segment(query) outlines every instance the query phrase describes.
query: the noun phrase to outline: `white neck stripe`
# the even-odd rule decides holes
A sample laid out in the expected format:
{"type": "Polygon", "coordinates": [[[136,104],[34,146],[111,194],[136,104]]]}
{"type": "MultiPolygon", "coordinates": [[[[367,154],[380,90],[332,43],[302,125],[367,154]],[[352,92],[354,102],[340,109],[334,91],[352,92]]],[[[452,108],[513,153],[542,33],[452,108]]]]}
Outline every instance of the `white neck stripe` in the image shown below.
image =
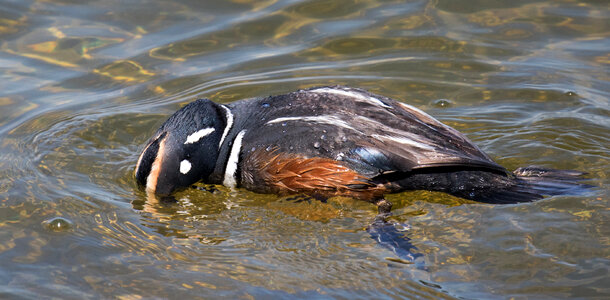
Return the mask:
{"type": "Polygon", "coordinates": [[[227,162],[225,171],[223,185],[228,187],[235,188],[237,185],[236,173],[239,160],[239,155],[241,151],[242,140],[247,130],[243,130],[238,133],[233,142],[233,145],[231,149],[230,155],[227,162]]]}
{"type": "Polygon", "coordinates": [[[224,108],[226,112],[226,125],[220,141],[218,146],[219,148],[222,146],[223,142],[227,135],[233,124],[233,115],[230,110],[230,109],[223,105],[219,105],[224,108]]]}

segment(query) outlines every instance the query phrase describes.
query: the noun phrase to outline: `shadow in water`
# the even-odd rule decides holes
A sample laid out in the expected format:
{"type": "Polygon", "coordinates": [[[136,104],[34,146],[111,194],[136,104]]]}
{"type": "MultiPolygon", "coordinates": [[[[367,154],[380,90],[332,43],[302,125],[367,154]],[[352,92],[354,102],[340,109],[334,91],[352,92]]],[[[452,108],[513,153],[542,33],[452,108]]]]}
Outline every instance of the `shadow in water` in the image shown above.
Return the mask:
{"type": "Polygon", "coordinates": [[[409,228],[406,224],[393,223],[388,221],[381,215],[376,217],[374,222],[369,226],[367,227],[367,231],[373,239],[377,241],[381,247],[385,248],[393,252],[399,259],[389,258],[389,260],[401,263],[410,264],[414,264],[419,270],[426,270],[426,267],[424,263],[424,255],[416,252],[417,248],[411,243],[411,239],[405,235],[409,228]]]}
{"type": "MultiPolygon", "coordinates": [[[[147,193],[144,201],[136,201],[132,203],[135,209],[145,212],[164,220],[157,224],[146,224],[150,226],[155,227],[159,226],[163,227],[163,232],[167,234],[168,220],[178,220],[203,214],[209,220],[217,219],[214,216],[230,207],[226,206],[230,191],[225,187],[212,185],[195,185],[179,195],[160,197],[151,193],[147,193]],[[188,194],[200,196],[190,198],[188,194]]],[[[424,255],[416,252],[417,248],[411,243],[411,239],[405,235],[409,228],[404,224],[391,222],[386,220],[387,215],[378,215],[366,229],[367,233],[382,247],[391,251],[396,256],[385,258],[390,261],[409,265],[413,264],[417,269],[427,271],[424,261],[424,255]]],[[[316,221],[326,223],[331,219],[340,217],[342,209],[335,206],[350,205],[340,202],[340,198],[329,202],[304,195],[294,195],[287,197],[282,197],[273,201],[272,197],[264,197],[259,204],[263,206],[261,202],[268,203],[265,206],[303,220],[316,221]],[[306,215],[301,215],[303,210],[307,211],[306,215]]],[[[240,203],[235,205],[257,205],[257,204],[240,203]]],[[[186,237],[188,233],[182,232],[181,236],[186,237]]],[[[361,201],[354,200],[357,204],[361,201]]]]}

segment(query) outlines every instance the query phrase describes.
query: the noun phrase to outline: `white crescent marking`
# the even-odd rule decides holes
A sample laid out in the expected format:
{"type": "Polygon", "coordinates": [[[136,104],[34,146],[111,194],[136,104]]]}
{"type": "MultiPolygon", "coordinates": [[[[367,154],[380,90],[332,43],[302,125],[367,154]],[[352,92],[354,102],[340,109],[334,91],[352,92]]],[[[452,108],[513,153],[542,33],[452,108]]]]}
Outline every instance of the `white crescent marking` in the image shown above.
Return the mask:
{"type": "Polygon", "coordinates": [[[227,135],[233,124],[233,115],[230,110],[230,109],[223,105],[219,105],[224,108],[226,112],[226,126],[225,128],[219,144],[219,148],[222,146],[223,142],[227,135]]]}

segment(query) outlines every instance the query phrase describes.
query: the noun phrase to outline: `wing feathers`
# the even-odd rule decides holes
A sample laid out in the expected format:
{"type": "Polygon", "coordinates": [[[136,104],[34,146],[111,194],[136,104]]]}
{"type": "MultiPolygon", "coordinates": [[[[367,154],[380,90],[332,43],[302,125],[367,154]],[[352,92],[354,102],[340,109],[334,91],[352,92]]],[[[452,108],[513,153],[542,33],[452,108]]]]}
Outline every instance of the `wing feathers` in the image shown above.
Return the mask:
{"type": "Polygon", "coordinates": [[[319,88],[304,92],[314,92],[318,97],[321,93],[327,102],[338,101],[346,103],[344,97],[350,97],[355,102],[362,102],[365,98],[368,105],[365,110],[359,110],[357,114],[338,112],[333,117],[348,125],[340,128],[348,129],[355,135],[356,147],[348,150],[353,151],[358,148],[367,150],[358,152],[358,158],[380,170],[386,170],[390,169],[403,172],[429,167],[448,166],[476,166],[504,172],[506,170],[494,162],[464,135],[456,130],[440,122],[420,109],[383,96],[374,94],[362,89],[339,86],[319,88]],[[367,155],[366,151],[372,152],[367,155]]]}

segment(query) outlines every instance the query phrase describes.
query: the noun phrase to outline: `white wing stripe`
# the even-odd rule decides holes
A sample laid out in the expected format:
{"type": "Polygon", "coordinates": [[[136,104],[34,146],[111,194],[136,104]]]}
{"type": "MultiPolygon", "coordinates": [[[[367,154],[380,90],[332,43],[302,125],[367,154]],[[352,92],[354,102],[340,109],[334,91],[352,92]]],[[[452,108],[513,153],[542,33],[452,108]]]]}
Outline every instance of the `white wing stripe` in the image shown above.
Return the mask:
{"type": "Polygon", "coordinates": [[[320,116],[305,116],[287,117],[283,117],[271,120],[265,124],[271,124],[284,122],[289,121],[296,121],[315,122],[317,123],[333,125],[341,127],[352,130],[357,130],[343,120],[335,116],[329,115],[322,115],[320,116]]]}
{"type": "Polygon", "coordinates": [[[430,146],[405,137],[404,137],[384,136],[375,134],[371,136],[379,140],[388,140],[396,142],[401,144],[408,145],[422,149],[430,150],[434,150],[434,148],[430,146]]]}
{"type": "Polygon", "coordinates": [[[344,90],[340,89],[324,88],[317,89],[311,90],[308,92],[319,93],[326,93],[344,96],[352,98],[355,100],[368,103],[370,104],[387,108],[391,108],[392,107],[384,103],[380,100],[376,98],[367,95],[359,92],[349,91],[344,90]]]}

